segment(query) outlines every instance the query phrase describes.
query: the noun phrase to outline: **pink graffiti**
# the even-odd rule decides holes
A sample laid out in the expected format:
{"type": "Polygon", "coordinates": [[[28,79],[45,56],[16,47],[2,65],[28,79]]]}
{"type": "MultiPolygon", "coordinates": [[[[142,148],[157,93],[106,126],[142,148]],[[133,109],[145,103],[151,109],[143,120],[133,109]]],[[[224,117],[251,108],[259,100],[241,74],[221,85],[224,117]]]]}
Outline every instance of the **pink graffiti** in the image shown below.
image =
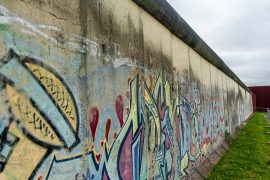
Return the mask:
{"type": "Polygon", "coordinates": [[[120,124],[120,127],[122,127],[124,123],[123,116],[124,105],[123,98],[121,95],[119,95],[116,100],[116,103],[115,104],[117,116],[120,124]]]}
{"type": "Polygon", "coordinates": [[[89,124],[92,134],[92,138],[94,142],[95,140],[95,136],[98,123],[99,119],[99,113],[98,108],[94,106],[94,107],[91,108],[89,114],[89,124]]]}
{"type": "Polygon", "coordinates": [[[108,119],[106,123],[105,136],[107,142],[110,142],[108,141],[110,129],[111,127],[111,123],[112,123],[111,119],[108,119]]]}

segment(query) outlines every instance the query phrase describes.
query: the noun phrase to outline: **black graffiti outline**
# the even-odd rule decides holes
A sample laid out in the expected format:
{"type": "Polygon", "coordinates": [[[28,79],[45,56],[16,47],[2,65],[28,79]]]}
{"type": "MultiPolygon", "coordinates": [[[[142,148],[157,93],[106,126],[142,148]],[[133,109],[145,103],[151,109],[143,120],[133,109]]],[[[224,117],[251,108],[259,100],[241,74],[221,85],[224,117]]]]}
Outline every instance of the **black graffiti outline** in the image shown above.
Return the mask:
{"type": "MultiPolygon", "coordinates": [[[[3,64],[7,64],[10,59],[17,58],[19,62],[31,75],[41,87],[49,98],[52,100],[57,109],[64,119],[70,129],[71,129],[75,136],[76,140],[69,149],[64,143],[64,147],[70,151],[80,142],[78,135],[79,128],[79,124],[80,120],[79,121],[78,107],[74,96],[63,78],[54,70],[49,66],[42,62],[29,56],[23,57],[17,55],[11,48],[6,55],[0,60],[3,64]],[[42,68],[43,68],[53,74],[57,78],[58,78],[65,87],[74,105],[77,123],[76,130],[72,127],[66,116],[52,96],[46,89],[45,87],[37,78],[33,73],[26,65],[27,62],[37,65],[42,68]]],[[[50,144],[42,141],[35,137],[30,133],[23,127],[21,127],[22,133],[31,141],[38,145],[47,149],[45,153],[36,166],[29,177],[29,179],[33,179],[35,177],[36,173],[44,161],[49,157],[53,150],[61,149],[63,147],[50,144]]],[[[19,126],[20,121],[16,119],[12,111],[10,106],[8,111],[13,115],[9,120],[9,126],[5,129],[3,134],[1,135],[1,139],[6,137],[7,135],[10,124],[14,121],[19,126]]],[[[49,118],[36,106],[34,101],[29,97],[30,103],[41,116],[46,120],[49,118]]],[[[58,131],[55,128],[50,121],[45,121],[50,125],[52,129],[57,135],[57,136],[62,143],[64,142],[58,131]]],[[[11,87],[15,87],[13,82],[7,78],[8,77],[3,76],[4,89],[8,83],[11,87]]],[[[8,157],[4,165],[1,172],[3,171],[5,166],[8,161],[8,157]]],[[[17,137],[16,143],[20,142],[18,137],[17,137]]],[[[23,93],[22,91],[16,90],[19,92],[23,93]]],[[[13,150],[12,150],[9,155],[10,156],[13,150]]]]}

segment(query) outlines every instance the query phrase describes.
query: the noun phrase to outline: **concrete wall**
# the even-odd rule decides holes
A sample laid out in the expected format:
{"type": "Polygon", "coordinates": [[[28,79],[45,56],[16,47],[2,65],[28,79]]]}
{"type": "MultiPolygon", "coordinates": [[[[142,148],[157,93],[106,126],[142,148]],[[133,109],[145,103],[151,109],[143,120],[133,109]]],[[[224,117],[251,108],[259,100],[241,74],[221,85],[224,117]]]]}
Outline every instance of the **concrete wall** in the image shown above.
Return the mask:
{"type": "Polygon", "coordinates": [[[198,165],[222,143],[226,131],[231,132],[252,114],[251,94],[197,53],[131,0],[44,0],[0,0],[0,138],[0,179],[103,179],[179,179],[191,174],[198,165]]]}

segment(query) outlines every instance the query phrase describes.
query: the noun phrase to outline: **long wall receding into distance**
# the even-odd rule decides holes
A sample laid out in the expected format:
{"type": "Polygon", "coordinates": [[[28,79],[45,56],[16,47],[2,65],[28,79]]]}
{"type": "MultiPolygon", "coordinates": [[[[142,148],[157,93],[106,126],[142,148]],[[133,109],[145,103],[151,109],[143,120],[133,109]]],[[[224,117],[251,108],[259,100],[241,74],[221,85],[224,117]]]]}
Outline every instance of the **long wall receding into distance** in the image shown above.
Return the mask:
{"type": "Polygon", "coordinates": [[[252,114],[252,98],[249,90],[218,56],[188,25],[165,0],[29,0],[0,0],[0,7],[0,179],[135,179],[179,179],[191,175],[198,166],[214,151],[224,142],[225,132],[231,133],[252,114]]]}

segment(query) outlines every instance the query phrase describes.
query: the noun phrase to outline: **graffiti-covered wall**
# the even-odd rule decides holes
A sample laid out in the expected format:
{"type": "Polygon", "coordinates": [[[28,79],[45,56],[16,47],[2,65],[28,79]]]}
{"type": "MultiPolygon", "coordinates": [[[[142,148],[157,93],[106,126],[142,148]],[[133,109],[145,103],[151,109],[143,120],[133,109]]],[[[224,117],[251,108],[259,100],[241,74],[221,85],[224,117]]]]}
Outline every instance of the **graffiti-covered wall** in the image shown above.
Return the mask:
{"type": "Polygon", "coordinates": [[[172,33],[162,24],[131,0],[0,0],[0,7],[0,179],[136,179],[180,179],[193,173],[194,169],[223,142],[226,131],[231,133],[252,114],[252,105],[250,92],[245,89],[172,33]]]}

